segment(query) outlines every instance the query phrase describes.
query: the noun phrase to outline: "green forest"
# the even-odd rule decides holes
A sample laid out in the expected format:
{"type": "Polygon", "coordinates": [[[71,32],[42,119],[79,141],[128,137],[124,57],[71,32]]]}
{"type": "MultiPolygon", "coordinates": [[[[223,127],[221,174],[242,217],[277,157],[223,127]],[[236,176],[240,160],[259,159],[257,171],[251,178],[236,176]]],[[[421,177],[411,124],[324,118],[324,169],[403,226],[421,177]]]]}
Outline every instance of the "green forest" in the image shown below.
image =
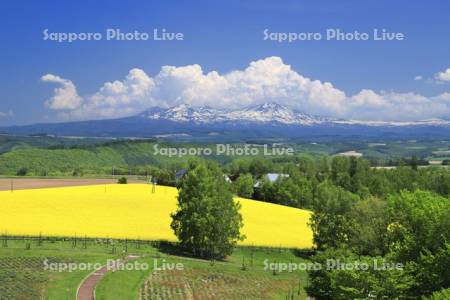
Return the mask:
{"type": "Polygon", "coordinates": [[[290,206],[311,209],[313,213],[310,225],[314,233],[315,252],[310,258],[312,263],[327,267],[309,270],[308,294],[316,299],[419,299],[424,296],[433,299],[447,299],[450,280],[450,189],[450,169],[437,167],[419,168],[417,160],[413,157],[409,162],[391,170],[370,168],[370,162],[361,158],[326,157],[316,160],[307,156],[299,156],[292,162],[279,162],[260,160],[236,160],[224,168],[235,179],[232,185],[235,192],[243,196],[290,206]],[[266,179],[264,174],[276,171],[283,173],[274,183],[266,179]],[[253,188],[255,181],[259,182],[258,188],[253,188]]]}

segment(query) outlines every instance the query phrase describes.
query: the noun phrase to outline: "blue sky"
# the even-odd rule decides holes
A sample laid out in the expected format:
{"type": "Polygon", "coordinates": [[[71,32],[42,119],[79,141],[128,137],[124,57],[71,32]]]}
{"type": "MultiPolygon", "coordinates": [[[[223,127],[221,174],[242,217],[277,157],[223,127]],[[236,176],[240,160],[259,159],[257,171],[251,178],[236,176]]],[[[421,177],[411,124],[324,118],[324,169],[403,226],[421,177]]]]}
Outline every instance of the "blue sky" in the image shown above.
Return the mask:
{"type": "Polygon", "coordinates": [[[434,117],[445,117],[450,110],[450,83],[445,72],[450,66],[450,3],[445,1],[215,1],[67,1],[2,1],[0,12],[0,34],[3,42],[0,51],[0,125],[21,124],[122,116],[156,104],[169,105],[185,102],[192,104],[216,104],[229,107],[244,103],[250,104],[266,101],[281,102],[312,113],[364,119],[376,119],[380,114],[389,119],[415,119],[434,117]],[[347,32],[358,31],[371,33],[374,28],[404,33],[407,38],[403,41],[300,41],[289,43],[263,40],[263,30],[268,28],[272,32],[323,32],[328,28],[339,28],[347,32]],[[155,28],[184,33],[184,41],[81,41],[61,43],[43,40],[43,30],[48,28],[50,32],[103,32],[108,28],[118,28],[123,32],[132,31],[151,32],[155,28]],[[105,83],[117,81],[128,91],[112,95],[105,83]],[[130,95],[130,86],[137,80],[140,86],[139,95],[130,95]],[[57,105],[62,97],[71,97],[72,104],[57,105]],[[176,66],[175,71],[161,72],[161,66],[176,66]],[[62,94],[55,100],[54,88],[63,88],[62,94]],[[180,67],[200,65],[202,75],[194,68],[181,69],[180,67]],[[76,100],[68,85],[69,81],[76,90],[76,100]],[[235,70],[242,72],[235,77],[226,75],[235,70]],[[217,71],[218,77],[206,76],[210,71],[217,71]],[[109,107],[108,101],[122,103],[114,107],[109,107]],[[248,69],[250,62],[256,62],[253,71],[248,69]],[[251,87],[243,86],[241,82],[250,82],[251,87]],[[325,86],[323,82],[331,82],[332,88],[325,86]],[[92,104],[94,98],[102,104],[92,104]],[[47,73],[53,76],[42,80],[47,73]],[[395,113],[400,107],[406,110],[395,113]]]}

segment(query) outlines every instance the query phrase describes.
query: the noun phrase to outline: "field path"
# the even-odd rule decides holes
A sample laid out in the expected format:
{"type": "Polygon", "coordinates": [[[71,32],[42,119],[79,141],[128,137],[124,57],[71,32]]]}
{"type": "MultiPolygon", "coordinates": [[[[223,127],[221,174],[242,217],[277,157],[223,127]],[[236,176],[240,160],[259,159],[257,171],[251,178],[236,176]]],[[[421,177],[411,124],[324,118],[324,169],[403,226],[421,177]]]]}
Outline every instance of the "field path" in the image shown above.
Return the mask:
{"type": "MultiPolygon", "coordinates": [[[[90,274],[85,278],[83,280],[79,286],[77,290],[76,299],[79,300],[95,300],[95,289],[98,283],[109,270],[107,266],[103,266],[103,267],[97,270],[90,274]]],[[[139,256],[132,255],[128,255],[125,259],[125,261],[133,260],[139,258],[139,256]]]]}

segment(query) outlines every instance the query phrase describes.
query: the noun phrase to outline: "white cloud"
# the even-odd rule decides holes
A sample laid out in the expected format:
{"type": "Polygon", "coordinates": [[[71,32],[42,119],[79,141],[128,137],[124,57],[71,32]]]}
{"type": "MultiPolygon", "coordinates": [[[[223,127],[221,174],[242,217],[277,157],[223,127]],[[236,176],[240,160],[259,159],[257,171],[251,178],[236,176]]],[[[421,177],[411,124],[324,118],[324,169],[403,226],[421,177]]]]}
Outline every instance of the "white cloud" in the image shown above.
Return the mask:
{"type": "Polygon", "coordinates": [[[3,117],[12,117],[14,116],[14,112],[12,110],[8,110],[10,111],[4,112],[0,111],[0,118],[3,117]]]}
{"type": "Polygon", "coordinates": [[[84,103],[76,109],[62,115],[67,119],[110,118],[128,116],[132,114],[140,112],[156,104],[152,99],[150,93],[154,85],[153,79],[148,76],[143,70],[135,68],[130,70],[128,74],[123,81],[106,82],[95,94],[85,97],[84,103]]]}
{"type": "Polygon", "coordinates": [[[52,74],[47,74],[41,77],[42,82],[58,83],[60,87],[55,88],[53,97],[52,97],[45,102],[47,107],[53,110],[72,110],[77,109],[81,106],[83,101],[81,97],[77,93],[75,85],[71,81],[52,74]]]}
{"type": "Polygon", "coordinates": [[[419,81],[423,80],[423,76],[419,75],[415,76],[414,79],[415,81],[419,81]]]}
{"type": "Polygon", "coordinates": [[[55,90],[54,96],[46,102],[49,108],[60,112],[60,116],[67,119],[85,119],[119,117],[135,114],[153,106],[166,107],[184,103],[196,106],[208,106],[220,108],[238,108],[268,102],[274,102],[293,107],[312,114],[358,119],[387,120],[409,120],[447,116],[450,112],[450,97],[446,94],[434,97],[426,97],[415,93],[376,92],[366,88],[354,95],[348,96],[330,83],[311,79],[298,73],[278,57],[269,57],[251,63],[244,70],[237,70],[224,74],[213,71],[206,74],[198,64],[178,67],[172,66],[163,66],[157,75],[150,77],[142,69],[131,69],[123,81],[106,82],[96,93],[81,98],[77,95],[75,87],[70,81],[50,74],[43,77],[48,81],[60,83],[61,87],[55,90]]]}
{"type": "Polygon", "coordinates": [[[450,112],[450,95],[442,94],[438,96],[429,98],[419,94],[411,93],[402,93],[388,92],[376,93],[371,90],[364,90],[359,93],[351,97],[349,102],[350,106],[347,117],[355,119],[372,120],[397,120],[402,121],[426,119],[431,118],[446,117],[450,112]]]}
{"type": "Polygon", "coordinates": [[[450,68],[447,68],[445,71],[437,73],[435,76],[436,80],[441,81],[450,82],[450,68]]]}
{"type": "Polygon", "coordinates": [[[224,108],[236,108],[268,102],[274,102],[297,107],[316,113],[330,113],[340,110],[345,101],[345,94],[341,91],[334,88],[331,83],[324,83],[304,77],[294,71],[278,57],[271,57],[253,62],[244,70],[238,70],[222,75],[214,71],[205,74],[199,65],[193,65],[182,67],[164,66],[154,79],[156,88],[152,91],[152,98],[163,106],[185,103],[198,106],[203,105],[224,108]]]}

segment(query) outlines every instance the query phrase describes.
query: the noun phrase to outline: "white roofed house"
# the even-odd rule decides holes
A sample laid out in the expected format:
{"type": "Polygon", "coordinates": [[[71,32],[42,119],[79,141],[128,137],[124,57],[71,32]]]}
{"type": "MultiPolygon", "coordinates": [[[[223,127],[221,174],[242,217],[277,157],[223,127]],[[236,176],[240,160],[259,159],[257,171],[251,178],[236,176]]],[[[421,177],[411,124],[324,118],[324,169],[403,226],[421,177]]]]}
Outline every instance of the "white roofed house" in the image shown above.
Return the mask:
{"type": "MultiPolygon", "coordinates": [[[[267,180],[271,183],[277,182],[276,181],[280,178],[288,178],[289,176],[289,174],[279,173],[269,173],[263,176],[263,178],[267,180]]],[[[259,188],[261,185],[261,180],[259,180],[254,184],[254,188],[259,188]]]]}

